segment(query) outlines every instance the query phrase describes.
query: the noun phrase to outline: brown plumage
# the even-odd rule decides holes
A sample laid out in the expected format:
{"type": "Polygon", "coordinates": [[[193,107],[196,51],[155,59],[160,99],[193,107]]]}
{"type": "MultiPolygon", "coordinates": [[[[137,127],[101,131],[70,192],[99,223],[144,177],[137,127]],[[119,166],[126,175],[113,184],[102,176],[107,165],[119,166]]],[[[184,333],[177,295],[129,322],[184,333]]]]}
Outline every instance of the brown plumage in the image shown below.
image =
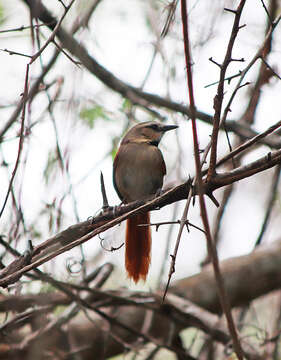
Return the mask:
{"type": "MultiPolygon", "coordinates": [[[[166,166],[161,152],[157,147],[164,133],[178,127],[174,125],[164,125],[160,123],[151,121],[138,124],[128,131],[121,143],[114,161],[113,174],[113,178],[114,186],[120,198],[125,204],[137,200],[143,200],[153,195],[162,188],[163,182],[163,178],[166,173],[166,166]]],[[[150,224],[150,217],[149,213],[143,213],[127,219],[125,260],[125,264],[128,276],[137,282],[141,279],[145,280],[148,272],[150,263],[151,241],[151,234],[149,226],[139,226],[140,224],[150,224]]]]}
{"type": "Polygon", "coordinates": [[[137,226],[140,224],[150,224],[150,216],[149,212],[143,214],[139,214],[127,220],[126,233],[125,263],[126,270],[130,278],[132,278],[136,284],[140,279],[145,280],[148,272],[151,260],[151,232],[149,226],[137,226]]]}

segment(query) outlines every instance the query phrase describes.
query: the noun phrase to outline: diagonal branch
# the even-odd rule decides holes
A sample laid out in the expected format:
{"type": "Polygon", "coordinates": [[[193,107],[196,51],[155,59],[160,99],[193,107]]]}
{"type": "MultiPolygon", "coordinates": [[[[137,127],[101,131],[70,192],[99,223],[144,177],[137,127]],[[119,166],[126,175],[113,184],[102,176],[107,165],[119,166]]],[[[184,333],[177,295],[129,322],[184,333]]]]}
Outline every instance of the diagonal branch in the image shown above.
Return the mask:
{"type": "Polygon", "coordinates": [[[224,96],[224,84],[226,72],[228,66],[232,60],[232,52],[233,48],[239,29],[240,18],[242,13],[243,8],[245,4],[246,0],[241,0],[239,6],[235,12],[235,16],[233,25],[232,30],[228,44],[227,49],[223,63],[220,66],[220,78],[217,90],[217,93],[214,99],[214,108],[215,110],[213,122],[212,143],[211,153],[210,158],[210,164],[207,179],[210,180],[214,174],[216,165],[217,153],[217,142],[219,129],[220,125],[222,105],[224,96]]]}
{"type": "MultiPolygon", "coordinates": [[[[139,213],[154,210],[187,198],[189,193],[192,180],[188,181],[169,190],[159,197],[146,201],[138,201],[121,207],[114,211],[110,211],[104,214],[98,216],[91,221],[87,221],[71,226],[67,229],[47,240],[35,248],[30,259],[23,256],[15,260],[0,272],[0,286],[5,287],[10,284],[15,282],[25,273],[48,261],[62,253],[67,251],[87,241],[93,237],[120,223],[130,217],[139,213]]],[[[260,158],[253,162],[237,168],[228,172],[217,174],[210,183],[205,184],[202,190],[206,195],[217,189],[248,177],[275,166],[281,162],[281,149],[260,158]]],[[[195,194],[199,192],[195,189],[195,194]]]]}

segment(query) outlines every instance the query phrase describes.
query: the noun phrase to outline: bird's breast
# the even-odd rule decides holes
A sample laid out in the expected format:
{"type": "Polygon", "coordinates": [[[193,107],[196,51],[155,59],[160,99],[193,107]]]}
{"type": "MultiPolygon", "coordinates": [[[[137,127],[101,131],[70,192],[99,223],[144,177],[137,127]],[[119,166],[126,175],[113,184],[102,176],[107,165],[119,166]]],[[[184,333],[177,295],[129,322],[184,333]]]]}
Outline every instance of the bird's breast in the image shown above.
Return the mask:
{"type": "Polygon", "coordinates": [[[160,189],[162,188],[163,182],[163,178],[166,172],[165,165],[161,151],[155,146],[147,144],[125,144],[120,147],[114,162],[114,181],[116,189],[124,202],[129,202],[144,199],[156,193],[160,189]]]}

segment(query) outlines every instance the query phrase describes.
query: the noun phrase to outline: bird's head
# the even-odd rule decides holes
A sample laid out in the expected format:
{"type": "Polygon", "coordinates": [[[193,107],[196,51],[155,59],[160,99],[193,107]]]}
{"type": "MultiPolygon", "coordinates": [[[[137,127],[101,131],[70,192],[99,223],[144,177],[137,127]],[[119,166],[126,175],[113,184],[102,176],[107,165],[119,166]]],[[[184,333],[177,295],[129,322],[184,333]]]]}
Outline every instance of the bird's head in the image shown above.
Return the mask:
{"type": "Polygon", "coordinates": [[[144,122],[136,125],[128,131],[123,140],[121,144],[132,143],[145,143],[153,145],[158,146],[159,143],[164,133],[171,130],[178,128],[178,125],[166,125],[156,121],[147,121],[149,122],[144,122]]]}

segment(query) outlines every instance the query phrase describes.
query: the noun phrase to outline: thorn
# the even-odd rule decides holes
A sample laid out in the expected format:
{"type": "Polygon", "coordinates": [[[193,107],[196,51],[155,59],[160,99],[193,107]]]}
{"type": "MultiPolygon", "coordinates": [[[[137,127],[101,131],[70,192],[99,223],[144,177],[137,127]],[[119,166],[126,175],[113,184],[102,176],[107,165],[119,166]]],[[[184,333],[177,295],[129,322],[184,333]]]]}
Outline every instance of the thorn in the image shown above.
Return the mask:
{"type": "Polygon", "coordinates": [[[220,205],[218,201],[216,199],[212,193],[207,193],[207,195],[212,201],[215,205],[217,207],[221,206],[220,205]]]}
{"type": "Polygon", "coordinates": [[[214,60],[212,59],[214,58],[210,57],[209,60],[210,61],[216,65],[220,68],[221,68],[221,64],[220,64],[214,60]]]}
{"type": "Polygon", "coordinates": [[[192,204],[194,208],[195,204],[196,198],[194,194],[193,197],[192,204]]]}
{"type": "Polygon", "coordinates": [[[228,8],[224,8],[225,11],[232,13],[236,15],[238,13],[236,12],[238,11],[234,10],[228,8]]]}
{"type": "Polygon", "coordinates": [[[236,59],[232,58],[231,61],[236,62],[245,62],[245,59],[244,58],[236,59]]]}
{"type": "Polygon", "coordinates": [[[106,193],[104,182],[104,179],[102,171],[101,170],[100,178],[101,186],[101,190],[103,199],[103,203],[102,210],[105,211],[109,208],[109,206],[106,193]]]}
{"type": "Polygon", "coordinates": [[[246,24],[242,24],[244,25],[240,25],[238,28],[238,30],[239,30],[247,26],[246,24]]]}

